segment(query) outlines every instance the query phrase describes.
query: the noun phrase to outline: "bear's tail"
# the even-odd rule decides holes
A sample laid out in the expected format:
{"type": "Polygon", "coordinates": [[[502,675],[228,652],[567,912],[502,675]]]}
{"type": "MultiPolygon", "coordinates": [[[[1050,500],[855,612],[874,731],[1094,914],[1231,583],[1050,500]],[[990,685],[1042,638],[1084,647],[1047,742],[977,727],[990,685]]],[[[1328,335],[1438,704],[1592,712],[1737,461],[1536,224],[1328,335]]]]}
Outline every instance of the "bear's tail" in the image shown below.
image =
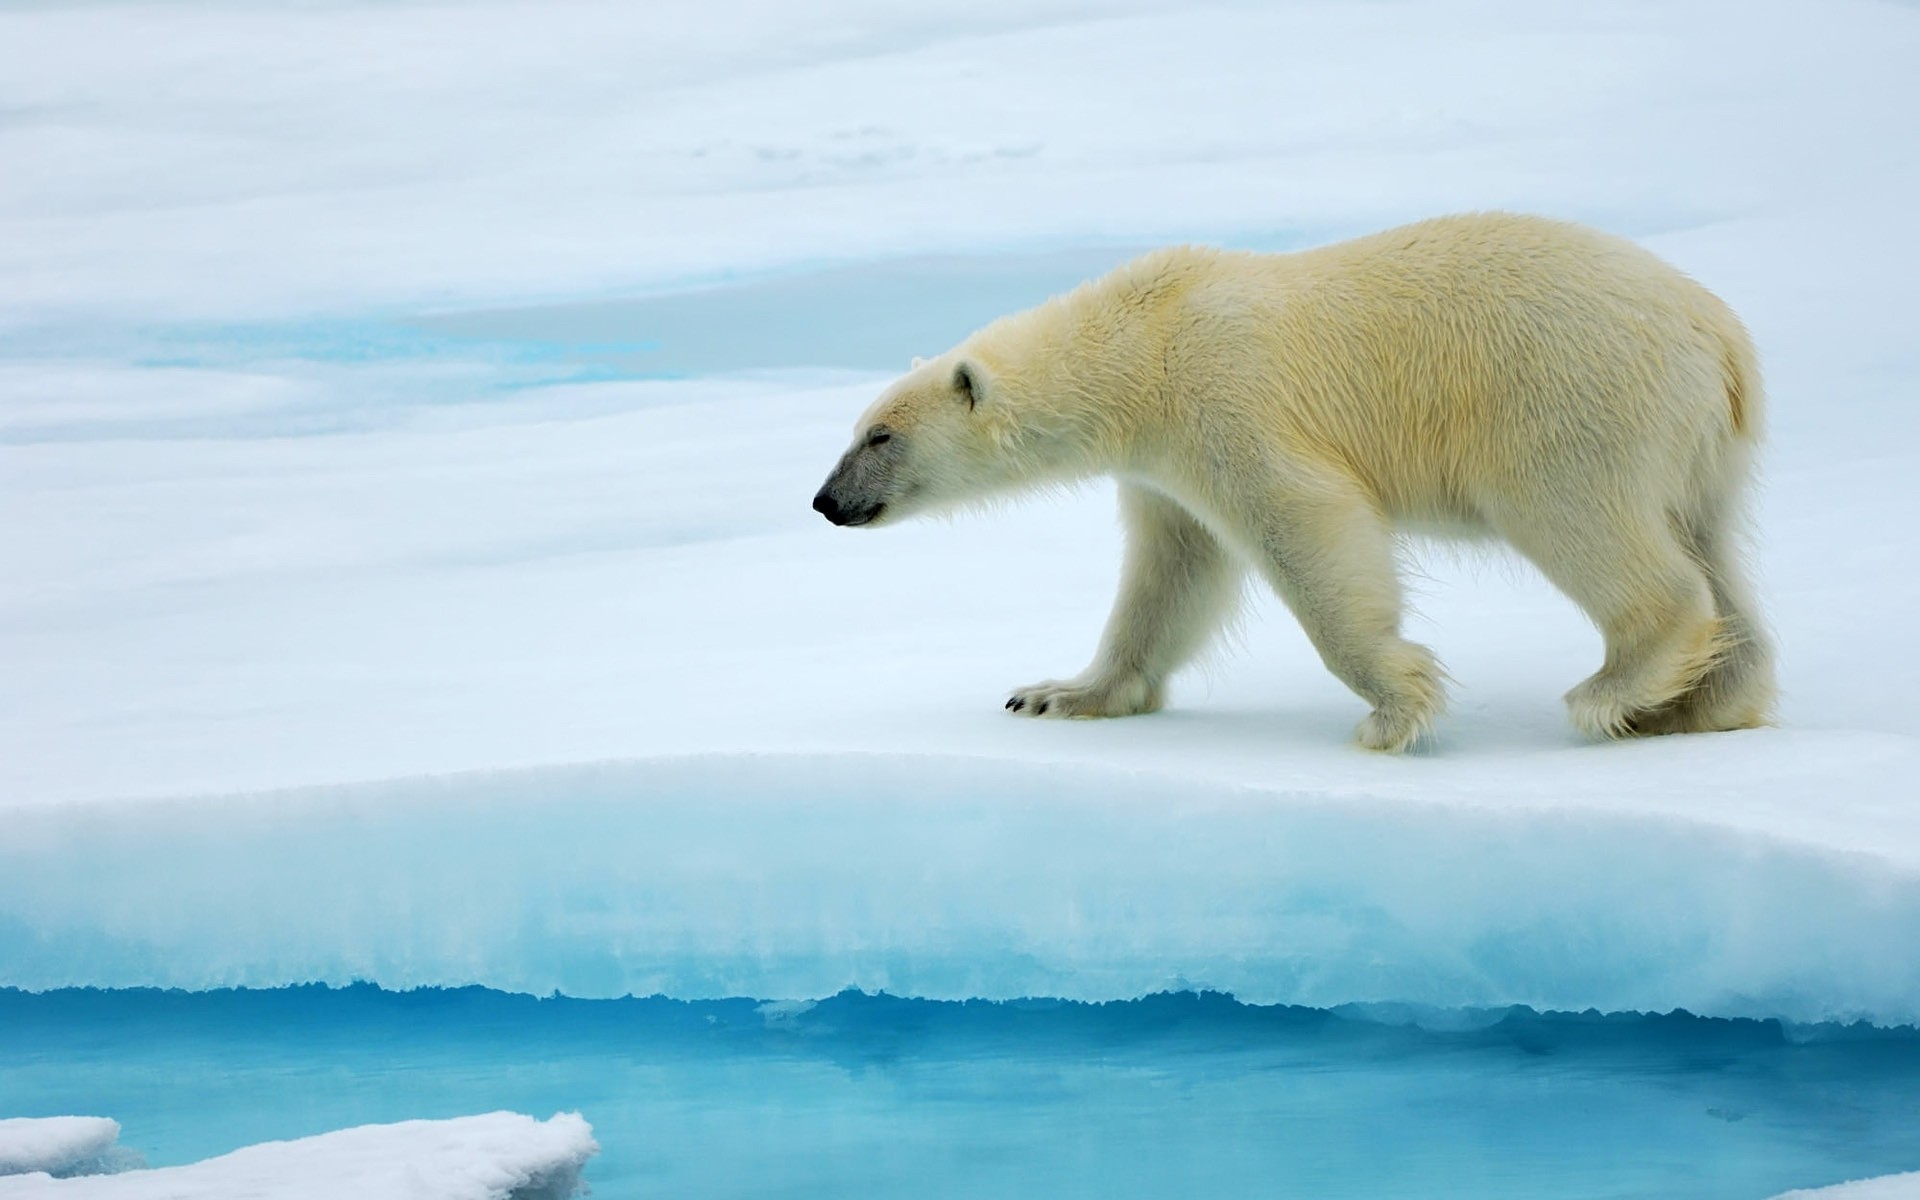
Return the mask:
{"type": "Polygon", "coordinates": [[[1764,397],[1757,354],[1747,331],[1736,315],[1723,308],[1724,325],[1715,332],[1720,343],[1723,379],[1732,430],[1735,438],[1752,445],[1762,440],[1764,420],[1764,397]]]}

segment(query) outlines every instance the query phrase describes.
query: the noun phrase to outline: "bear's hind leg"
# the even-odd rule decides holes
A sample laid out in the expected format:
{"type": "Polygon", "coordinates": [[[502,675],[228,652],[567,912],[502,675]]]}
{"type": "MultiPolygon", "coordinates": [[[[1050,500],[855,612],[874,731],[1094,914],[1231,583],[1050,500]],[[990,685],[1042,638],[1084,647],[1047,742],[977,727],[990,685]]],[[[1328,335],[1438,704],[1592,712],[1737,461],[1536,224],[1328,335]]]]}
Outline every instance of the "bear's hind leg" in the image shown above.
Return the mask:
{"type": "Polygon", "coordinates": [[[1704,569],[1720,624],[1722,649],[1693,687],[1641,723],[1648,733],[1706,732],[1760,727],[1770,721],[1776,693],[1771,638],[1761,618],[1739,553],[1738,532],[1720,509],[1712,509],[1689,520],[1676,522],[1677,533],[1690,554],[1704,569]]]}
{"type": "Polygon", "coordinates": [[[1445,675],[1430,649],[1400,637],[1402,603],[1391,529],[1358,489],[1345,481],[1319,480],[1273,496],[1260,547],[1266,576],[1301,624],[1331,672],[1374,708],[1356,729],[1356,740],[1366,749],[1394,753],[1406,750],[1428,731],[1445,707],[1445,675]]]}
{"type": "Polygon", "coordinates": [[[1239,595],[1241,567],[1216,538],[1178,504],[1151,489],[1123,482],[1118,489],[1127,544],[1120,591],[1093,662],[1074,679],[1048,681],[1016,689],[1005,707],[1022,715],[1055,718],[1124,716],[1153,711],[1162,705],[1165,679],[1204,648],[1233,610],[1239,595]]]}
{"type": "Polygon", "coordinates": [[[1613,738],[1671,731],[1666,723],[1675,703],[1696,686],[1728,649],[1727,627],[1715,614],[1713,593],[1705,573],[1660,517],[1621,505],[1600,513],[1586,513],[1552,527],[1505,524],[1509,539],[1593,619],[1605,638],[1605,658],[1601,669],[1566,694],[1572,723],[1592,737],[1613,738]]]}

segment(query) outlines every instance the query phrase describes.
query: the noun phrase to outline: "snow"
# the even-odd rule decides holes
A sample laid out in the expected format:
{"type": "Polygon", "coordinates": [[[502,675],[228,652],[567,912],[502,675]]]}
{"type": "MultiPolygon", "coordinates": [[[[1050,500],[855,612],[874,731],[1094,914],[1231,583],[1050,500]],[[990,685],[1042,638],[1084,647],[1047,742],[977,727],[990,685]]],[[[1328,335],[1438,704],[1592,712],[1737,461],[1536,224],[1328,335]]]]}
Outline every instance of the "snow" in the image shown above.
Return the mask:
{"type": "Polygon", "coordinates": [[[40,1173],[56,1176],[87,1174],[103,1170],[119,1169],[128,1164],[115,1144],[121,1130],[114,1120],[98,1117],[64,1116],[47,1118],[0,1118],[0,1176],[40,1173]]]}
{"type": "Polygon", "coordinates": [[[581,1167],[598,1149],[587,1122],[575,1113],[560,1113],[544,1122],[515,1113],[499,1112],[455,1119],[363,1126],[291,1141],[259,1144],[191,1165],[60,1180],[44,1174],[0,1178],[0,1196],[12,1200],[90,1200],[229,1200],[246,1195],[293,1199],[350,1196],[380,1200],[561,1200],[577,1194],[581,1167]]]}
{"type": "Polygon", "coordinates": [[[1920,1195],[1920,1172],[1915,1172],[1850,1182],[1825,1188],[1792,1191],[1775,1198],[1775,1200],[1913,1200],[1920,1195]]]}
{"type": "MultiPolygon", "coordinates": [[[[10,10],[0,28],[10,170],[0,193],[7,316],[21,322],[306,314],[384,306],[564,298],[814,261],[1107,239],[1158,241],[1312,228],[1366,229],[1408,216],[1486,205],[1550,208],[1643,233],[1820,208],[1887,224],[1906,209],[1912,153],[1887,123],[1911,107],[1912,13],[1872,2],[1667,5],[1631,0],[1561,12],[1515,0],[1459,0],[1420,6],[1173,6],[1129,0],[996,0],[975,4],[837,0],[828,14],[762,0],[672,1],[637,9],[608,0],[533,6],[497,1],[475,5],[312,5],[296,11],[163,4],[10,10]]],[[[1849,264],[1849,273],[1896,277],[1886,260],[1849,264]]]]}
{"type": "Polygon", "coordinates": [[[1912,404],[1920,150],[1899,119],[1920,108],[1920,11],[1863,2],[1204,6],[836,3],[833,18],[754,0],[692,5],[27,6],[0,11],[0,452],[0,984],[472,983],[542,992],[818,997],[850,984],[941,995],[1126,997],[1188,979],[1265,1000],[1667,1009],[1796,1018],[1920,1019],[1920,732],[1912,642],[1920,433],[1912,404]],[[1418,625],[1459,682],[1432,752],[1383,760],[1346,744],[1361,711],[1270,596],[1254,597],[1238,650],[1177,681],[1166,713],[1110,724],[1027,723],[999,710],[1007,687],[1077,669],[1092,650],[1118,567],[1107,488],[864,535],[829,528],[806,503],[888,371],[1143,245],[1188,238],[1281,250],[1451,209],[1501,206],[1585,219],[1640,238],[1727,296],[1756,332],[1773,394],[1759,565],[1784,652],[1781,729],[1593,747],[1568,732],[1557,696],[1598,664],[1599,642],[1571,606],[1525,569],[1432,551],[1420,559],[1418,625]]]}

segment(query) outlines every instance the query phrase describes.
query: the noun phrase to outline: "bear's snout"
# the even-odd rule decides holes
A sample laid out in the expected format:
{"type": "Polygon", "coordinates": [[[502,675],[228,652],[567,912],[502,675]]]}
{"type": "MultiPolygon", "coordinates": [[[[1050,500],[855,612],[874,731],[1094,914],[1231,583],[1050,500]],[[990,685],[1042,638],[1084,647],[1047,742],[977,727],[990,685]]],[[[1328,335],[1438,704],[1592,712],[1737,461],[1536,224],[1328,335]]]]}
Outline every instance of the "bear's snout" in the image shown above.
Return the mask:
{"type": "Polygon", "coordinates": [[[812,507],[835,525],[846,524],[840,504],[824,486],[813,499],[812,507]]]}
{"type": "Polygon", "coordinates": [[[868,524],[877,519],[886,506],[882,503],[871,503],[860,506],[846,506],[832,493],[831,484],[816,494],[812,507],[836,526],[856,526],[868,524]]]}
{"type": "Polygon", "coordinates": [[[861,526],[877,520],[894,497],[891,481],[898,458],[900,442],[890,434],[879,441],[870,437],[847,452],[815,495],[812,507],[836,526],[861,526]]]}

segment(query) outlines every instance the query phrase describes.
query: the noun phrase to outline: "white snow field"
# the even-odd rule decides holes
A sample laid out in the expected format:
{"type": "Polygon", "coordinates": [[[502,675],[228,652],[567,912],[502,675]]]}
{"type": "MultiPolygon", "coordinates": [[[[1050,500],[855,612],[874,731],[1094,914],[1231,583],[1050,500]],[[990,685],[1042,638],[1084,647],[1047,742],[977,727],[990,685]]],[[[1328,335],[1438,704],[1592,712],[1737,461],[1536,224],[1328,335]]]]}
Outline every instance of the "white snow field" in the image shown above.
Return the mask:
{"type": "Polygon", "coordinates": [[[589,1124],[576,1113],[561,1113],[543,1122],[519,1114],[499,1112],[460,1118],[363,1126],[290,1141],[258,1144],[191,1165],[61,1179],[45,1174],[0,1176],[0,1197],[15,1200],[229,1200],[240,1197],[272,1197],[278,1200],[338,1200],[563,1200],[577,1194],[582,1166],[598,1151],[589,1124]]]}
{"type": "Polygon", "coordinates": [[[1204,985],[1256,1002],[1666,1011],[1818,1021],[1920,1022],[1920,532],[1920,224],[1920,6],[1884,1],[1160,5],[1109,0],[558,3],[203,5],[161,2],[0,7],[0,988],[477,984],[535,995],[820,998],[849,986],[936,998],[1118,998],[1204,985]],[[1568,729],[1559,695],[1599,665],[1599,636],[1529,568],[1493,552],[1412,546],[1415,627],[1458,681],[1433,745],[1397,759],[1349,744],[1362,712],[1272,596],[1252,593],[1236,644],[1176,681],[1165,712],[1118,722],[1027,721],[1001,711],[1009,687],[1079,670],[1099,636],[1120,558],[1109,485],[871,533],[834,529],[807,508],[863,407],[906,362],[1152,245],[1184,240],[1284,251],[1444,212],[1488,207],[1577,218],[1641,240],[1725,296],[1752,327],[1771,393],[1755,558],[1781,647],[1781,724],[1769,730],[1594,746],[1568,729]]]}

